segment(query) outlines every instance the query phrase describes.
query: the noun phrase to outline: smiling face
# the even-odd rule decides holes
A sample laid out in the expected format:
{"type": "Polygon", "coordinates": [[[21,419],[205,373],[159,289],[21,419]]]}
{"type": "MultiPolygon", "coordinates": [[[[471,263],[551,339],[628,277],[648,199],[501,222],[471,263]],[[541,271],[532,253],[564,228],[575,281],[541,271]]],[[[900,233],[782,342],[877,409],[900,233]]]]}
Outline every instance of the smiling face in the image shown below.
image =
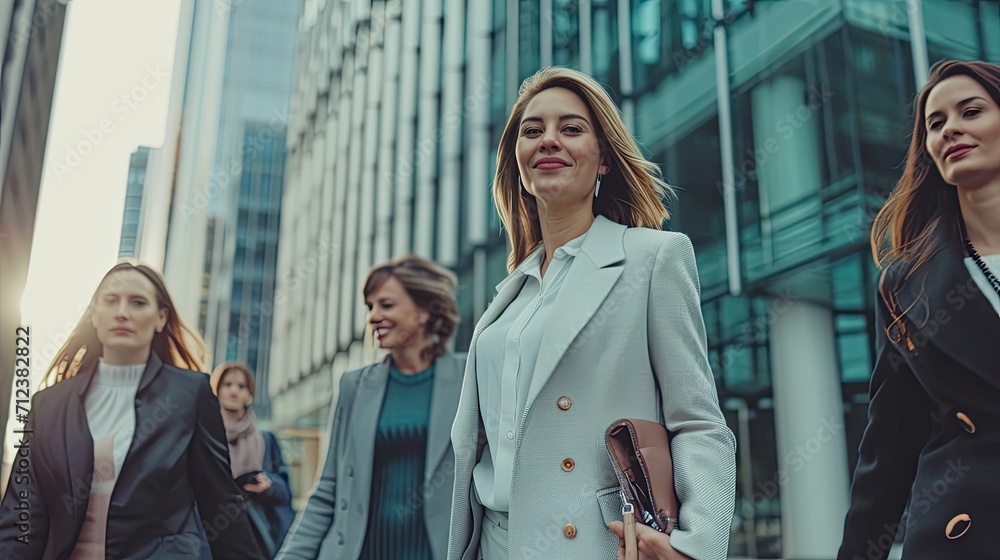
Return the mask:
{"type": "Polygon", "coordinates": [[[236,368],[231,368],[223,374],[218,386],[218,394],[219,402],[222,408],[230,412],[241,413],[252,403],[253,396],[251,392],[247,381],[246,374],[243,370],[236,368]]]}
{"type": "Polygon", "coordinates": [[[979,82],[969,76],[958,75],[947,78],[934,87],[928,95],[924,110],[926,135],[925,146],[944,180],[960,188],[972,189],[1000,178],[1000,108],[979,82]]]}
{"type": "Polygon", "coordinates": [[[122,270],[113,273],[104,280],[96,293],[93,305],[92,323],[104,348],[103,357],[108,364],[123,365],[145,363],[148,358],[154,334],[165,326],[168,314],[167,308],[159,308],[156,288],[152,282],[137,270],[122,270]]]}
{"type": "Polygon", "coordinates": [[[389,276],[382,284],[365,298],[365,303],[368,310],[368,321],[371,325],[381,348],[396,352],[411,348],[423,348],[430,339],[424,327],[429,318],[429,313],[419,307],[407,293],[402,283],[393,276],[389,276]]]}
{"type": "Polygon", "coordinates": [[[597,174],[606,175],[610,168],[602,158],[594,119],[583,100],[569,89],[554,87],[539,92],[527,105],[520,123],[516,148],[516,157],[521,180],[526,191],[545,203],[583,201],[593,197],[597,174]]]}

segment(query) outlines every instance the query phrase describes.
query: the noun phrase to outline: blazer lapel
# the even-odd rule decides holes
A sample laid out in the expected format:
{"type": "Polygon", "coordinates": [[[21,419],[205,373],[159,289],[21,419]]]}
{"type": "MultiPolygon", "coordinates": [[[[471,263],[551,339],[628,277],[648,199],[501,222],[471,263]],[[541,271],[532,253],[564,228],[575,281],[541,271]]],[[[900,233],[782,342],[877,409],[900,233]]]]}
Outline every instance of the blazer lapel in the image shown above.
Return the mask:
{"type": "MultiPolygon", "coordinates": [[[[489,305],[475,328],[470,346],[470,350],[474,347],[474,343],[482,331],[494,322],[517,296],[524,284],[526,275],[519,267],[496,286],[497,295],[489,305]]],[[[535,258],[540,248],[532,252],[528,258],[535,258]]]]}
{"type": "Polygon", "coordinates": [[[87,372],[81,372],[72,378],[62,382],[75,384],[71,391],[67,402],[65,440],[66,462],[69,467],[70,479],[72,492],[69,498],[72,504],[66,503],[67,509],[71,509],[73,516],[79,519],[85,514],[88,505],[93,474],[94,454],[94,444],[87,419],[84,400],[91,382],[96,372],[96,365],[87,372]]]}
{"type": "Polygon", "coordinates": [[[625,256],[623,238],[626,228],[601,216],[597,216],[588,233],[563,282],[543,334],[537,362],[533,373],[526,405],[527,411],[578,334],[592,318],[621,276],[625,256]]]}
{"type": "MultiPolygon", "coordinates": [[[[477,440],[479,433],[479,418],[478,383],[476,369],[476,346],[478,338],[482,331],[494,322],[513,300],[520,291],[525,281],[525,274],[518,268],[496,286],[497,296],[493,299],[476,325],[468,351],[465,372],[462,373],[464,380],[461,384],[459,401],[452,427],[452,439],[460,444],[455,446],[456,462],[471,462],[478,451],[477,440]]],[[[530,255],[536,255],[537,249],[530,255]]]]}
{"type": "Polygon", "coordinates": [[[451,354],[445,354],[436,361],[435,366],[428,432],[428,438],[426,451],[425,480],[429,482],[434,475],[441,460],[451,442],[450,434],[456,413],[461,389],[462,373],[459,368],[459,361],[451,354]]]}
{"type": "MultiPolygon", "coordinates": [[[[154,400],[163,395],[155,395],[143,396],[144,389],[160,374],[164,365],[161,359],[155,351],[151,351],[137,388],[135,400],[135,428],[133,432],[133,437],[126,452],[121,471],[118,476],[119,480],[128,474],[130,464],[129,459],[138,439],[144,433],[140,428],[144,419],[142,407],[150,405],[154,400]]],[[[142,465],[136,465],[131,468],[142,470],[142,465]]],[[[147,414],[152,407],[148,407],[147,414]]]]}
{"type": "MultiPolygon", "coordinates": [[[[353,461],[356,467],[357,495],[366,505],[371,494],[371,467],[374,463],[374,449],[378,423],[389,374],[389,362],[383,362],[372,366],[363,372],[356,394],[351,416],[350,433],[357,436],[352,438],[349,447],[354,449],[353,461]]],[[[364,517],[367,521],[367,508],[364,517]]]]}
{"type": "Polygon", "coordinates": [[[1000,388],[1000,377],[997,373],[993,349],[1000,340],[1000,318],[969,273],[964,261],[964,247],[959,235],[946,225],[939,225],[935,234],[942,247],[894,292],[901,310],[909,310],[906,316],[931,342],[954,360],[982,377],[994,386],[1000,388]]]}
{"type": "Polygon", "coordinates": [[[161,359],[155,351],[151,351],[145,368],[137,388],[137,394],[141,393],[153,380],[159,373],[164,365],[161,359]]]}

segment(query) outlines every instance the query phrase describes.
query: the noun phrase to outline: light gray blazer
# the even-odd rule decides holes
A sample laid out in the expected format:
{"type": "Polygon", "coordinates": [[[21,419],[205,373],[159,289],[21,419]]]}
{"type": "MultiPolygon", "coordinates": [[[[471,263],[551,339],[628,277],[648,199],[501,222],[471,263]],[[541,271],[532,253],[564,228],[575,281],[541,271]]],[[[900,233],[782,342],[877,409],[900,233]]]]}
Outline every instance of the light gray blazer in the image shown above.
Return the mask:
{"type": "MultiPolygon", "coordinates": [[[[679,525],[670,536],[673,547],[699,560],[725,559],[735,500],[735,438],[723,419],[708,358],[695,259],[690,240],[682,234],[622,226],[598,215],[565,279],[542,338],[525,410],[517,435],[509,514],[509,559],[615,559],[619,541],[606,525],[621,518],[621,498],[604,442],[604,431],[614,420],[625,417],[664,420],[671,434],[675,489],[680,502],[679,525]],[[657,410],[656,379],[662,391],[662,410],[657,410]]],[[[475,329],[469,353],[461,399],[452,434],[455,457],[455,485],[448,559],[477,560],[484,508],[476,498],[471,474],[485,447],[481,415],[498,413],[479,409],[475,351],[478,335],[499,317],[524,284],[524,273],[515,272],[497,286],[498,293],[475,329]]]]}
{"type": "MultiPolygon", "coordinates": [[[[375,437],[389,372],[389,364],[384,362],[342,374],[338,401],[329,423],[330,444],[320,479],[309,498],[305,507],[292,527],[277,558],[282,559],[357,559],[361,552],[367,528],[375,437]]],[[[454,456],[450,445],[449,432],[456,410],[465,362],[465,355],[446,354],[436,359],[428,434],[424,485],[413,493],[415,505],[422,505],[428,538],[434,558],[444,558],[447,550],[454,468],[454,456]]]]}

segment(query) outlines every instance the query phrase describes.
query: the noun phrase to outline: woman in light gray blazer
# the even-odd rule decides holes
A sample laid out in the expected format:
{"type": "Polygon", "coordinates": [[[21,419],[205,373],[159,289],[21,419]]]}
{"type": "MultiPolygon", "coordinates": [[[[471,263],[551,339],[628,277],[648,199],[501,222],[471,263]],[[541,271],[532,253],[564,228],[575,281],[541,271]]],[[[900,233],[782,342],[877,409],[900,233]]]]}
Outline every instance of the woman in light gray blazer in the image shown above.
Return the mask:
{"type": "Polygon", "coordinates": [[[386,361],[342,374],[339,397],[331,419],[329,448],[320,479],[277,558],[292,559],[392,559],[432,560],[446,556],[455,458],[448,438],[457,405],[465,357],[444,351],[458,321],[455,275],[432,262],[412,256],[406,256],[372,268],[363,288],[369,323],[381,347],[391,352],[386,361]]]}
{"type": "Polygon", "coordinates": [[[735,438],[724,421],[708,360],[694,252],[687,236],[658,230],[668,214],[660,198],[670,192],[654,164],[644,159],[608,95],[593,78],[572,70],[546,67],[524,82],[499,144],[493,195],[513,247],[507,264],[510,271],[473,333],[459,408],[452,432],[456,463],[449,560],[623,558],[620,495],[604,442],[605,429],[617,418],[628,417],[662,421],[671,433],[675,490],[680,502],[678,526],[667,536],[639,524],[639,558],[715,560],[726,558],[735,494],[735,438]]]}

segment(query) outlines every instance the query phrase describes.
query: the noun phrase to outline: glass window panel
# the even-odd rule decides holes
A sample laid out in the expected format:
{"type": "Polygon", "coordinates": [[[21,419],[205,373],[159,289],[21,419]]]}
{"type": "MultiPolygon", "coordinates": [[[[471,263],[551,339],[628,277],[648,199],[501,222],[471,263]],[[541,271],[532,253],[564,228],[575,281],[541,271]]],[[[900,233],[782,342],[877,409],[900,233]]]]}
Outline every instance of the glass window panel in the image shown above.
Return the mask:
{"type": "Polygon", "coordinates": [[[553,0],[553,16],[552,20],[553,32],[553,60],[556,65],[571,67],[576,67],[579,63],[579,22],[578,3],[574,0],[553,0]]]}
{"type": "Polygon", "coordinates": [[[925,0],[921,3],[923,10],[923,16],[929,56],[931,63],[944,58],[954,58],[966,60],[983,58],[985,55],[983,29],[979,22],[981,18],[979,11],[997,11],[996,2],[986,2],[943,0],[925,0]]]}
{"type": "Polygon", "coordinates": [[[519,82],[537,71],[540,67],[540,12],[539,0],[519,0],[518,36],[519,42],[518,52],[519,82]]]}
{"type": "Polygon", "coordinates": [[[612,91],[617,91],[618,77],[618,60],[619,52],[617,2],[610,0],[593,0],[592,31],[592,44],[593,76],[598,80],[610,86],[612,91]]]}
{"type": "Polygon", "coordinates": [[[721,163],[717,120],[713,118],[690,134],[664,149],[653,160],[664,162],[663,173],[668,182],[678,187],[678,200],[672,204],[671,229],[685,233],[690,237],[696,253],[703,293],[711,293],[724,287],[728,274],[726,258],[723,198],[720,187],[721,163]]]}
{"type": "Polygon", "coordinates": [[[738,347],[728,347],[723,353],[723,375],[726,384],[729,388],[751,385],[754,383],[754,371],[752,358],[752,354],[747,347],[740,346],[738,347]]]}
{"type": "MultiPolygon", "coordinates": [[[[864,331],[859,333],[843,334],[838,335],[837,344],[840,360],[842,382],[866,382],[870,377],[872,369],[869,353],[869,334],[864,331]]],[[[865,319],[860,318],[862,325],[865,319]]]]}
{"type": "Polygon", "coordinates": [[[866,286],[862,276],[862,265],[861,261],[862,255],[856,254],[848,258],[840,260],[832,266],[833,294],[833,303],[835,308],[842,309],[863,309],[865,304],[865,292],[866,286]]]}

